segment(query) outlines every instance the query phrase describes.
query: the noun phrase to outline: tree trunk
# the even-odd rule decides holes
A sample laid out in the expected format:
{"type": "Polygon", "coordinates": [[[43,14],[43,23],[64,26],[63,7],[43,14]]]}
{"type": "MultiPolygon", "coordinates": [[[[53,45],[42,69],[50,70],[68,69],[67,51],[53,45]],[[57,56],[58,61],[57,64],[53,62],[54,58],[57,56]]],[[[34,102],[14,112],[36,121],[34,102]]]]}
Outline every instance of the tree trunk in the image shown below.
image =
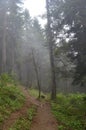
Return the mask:
{"type": "Polygon", "coordinates": [[[6,20],[7,20],[6,16],[6,12],[4,12],[4,21],[3,30],[3,34],[2,47],[2,73],[5,72],[6,72],[6,20]]]}
{"type": "Polygon", "coordinates": [[[38,98],[40,99],[41,95],[41,88],[39,78],[38,70],[36,62],[34,56],[33,49],[32,51],[32,55],[34,67],[36,75],[38,88],[39,92],[38,98]]]}
{"type": "Polygon", "coordinates": [[[51,74],[52,88],[51,98],[52,100],[56,99],[56,83],[55,70],[54,58],[53,45],[53,40],[50,24],[51,26],[51,21],[49,9],[49,2],[50,1],[46,0],[46,4],[47,14],[47,38],[49,45],[50,59],[51,70],[51,74]]]}

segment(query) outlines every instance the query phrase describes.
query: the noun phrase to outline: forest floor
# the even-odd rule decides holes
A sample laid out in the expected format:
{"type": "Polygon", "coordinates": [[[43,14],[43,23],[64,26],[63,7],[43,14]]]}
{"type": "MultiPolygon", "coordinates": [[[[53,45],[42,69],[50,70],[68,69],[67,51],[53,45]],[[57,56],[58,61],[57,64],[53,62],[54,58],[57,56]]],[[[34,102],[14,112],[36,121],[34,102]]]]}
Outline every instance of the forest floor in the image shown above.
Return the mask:
{"type": "Polygon", "coordinates": [[[16,121],[20,116],[25,115],[28,109],[31,105],[36,105],[37,107],[37,112],[32,122],[31,126],[31,130],[57,130],[57,123],[51,112],[50,104],[47,102],[46,101],[42,102],[39,101],[33,97],[29,95],[27,90],[22,87],[21,86],[22,91],[24,94],[26,98],[26,100],[24,106],[19,110],[11,114],[12,115],[8,118],[10,119],[5,120],[4,122],[1,130],[9,130],[10,127],[11,129],[11,127],[16,121]]]}

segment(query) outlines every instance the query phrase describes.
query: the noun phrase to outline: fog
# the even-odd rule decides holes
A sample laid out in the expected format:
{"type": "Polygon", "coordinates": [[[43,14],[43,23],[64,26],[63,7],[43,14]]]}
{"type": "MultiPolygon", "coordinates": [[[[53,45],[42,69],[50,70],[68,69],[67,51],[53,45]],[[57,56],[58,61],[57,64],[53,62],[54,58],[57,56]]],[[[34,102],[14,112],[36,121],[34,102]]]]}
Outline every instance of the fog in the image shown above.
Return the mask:
{"type": "MultiPolygon", "coordinates": [[[[20,83],[29,88],[38,88],[37,80],[39,80],[40,84],[42,90],[46,92],[51,90],[51,85],[52,87],[51,80],[52,76],[51,71],[50,52],[48,40],[47,32],[49,32],[48,25],[47,26],[48,22],[44,27],[42,23],[47,20],[45,4],[44,0],[42,5],[41,1],[36,7],[35,3],[30,3],[33,7],[33,8],[29,6],[29,1],[25,3],[25,1],[17,0],[1,0],[0,3],[0,74],[5,73],[16,75],[16,78],[20,83]],[[40,9],[37,9],[39,6],[40,5],[40,9]],[[40,19],[39,17],[40,14],[40,19]]],[[[66,12],[67,12],[66,8],[63,9],[63,4],[68,4],[63,2],[52,1],[51,0],[49,12],[50,10],[50,27],[52,35],[51,40],[52,47],[55,67],[54,67],[56,84],[57,88],[57,92],[82,92],[86,91],[85,87],[80,88],[80,83],[82,85],[81,86],[85,86],[86,81],[85,79],[86,73],[84,73],[85,68],[86,69],[85,65],[83,66],[84,61],[86,60],[84,56],[86,49],[84,44],[85,42],[85,32],[86,30],[85,21],[84,17],[80,18],[82,15],[82,10],[80,13],[80,17],[78,17],[78,10],[76,11],[77,17],[75,17],[70,11],[70,15],[73,17],[66,16],[66,12]],[[72,83],[72,81],[76,82],[75,87],[72,83]],[[59,8],[60,6],[60,12],[55,9],[59,8]],[[83,72],[79,69],[82,68],[80,67],[84,68],[83,72]],[[79,56],[76,56],[80,54],[80,58],[76,58],[79,56]],[[74,54],[78,54],[75,56],[74,58],[74,54]],[[80,44],[83,43],[83,45],[80,44]],[[79,22],[78,24],[76,23],[79,22]],[[79,76],[81,75],[82,77],[79,76]]],[[[84,6],[83,4],[82,7],[84,6]]]]}

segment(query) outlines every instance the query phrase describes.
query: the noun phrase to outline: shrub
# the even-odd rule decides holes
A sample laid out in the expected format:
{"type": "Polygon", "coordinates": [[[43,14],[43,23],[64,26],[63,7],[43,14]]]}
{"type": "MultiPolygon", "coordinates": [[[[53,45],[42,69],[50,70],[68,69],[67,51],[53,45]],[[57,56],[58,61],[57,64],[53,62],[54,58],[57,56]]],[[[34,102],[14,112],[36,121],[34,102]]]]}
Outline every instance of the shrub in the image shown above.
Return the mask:
{"type": "Polygon", "coordinates": [[[2,75],[1,73],[0,80],[0,87],[3,87],[10,83],[10,84],[14,84],[15,83],[13,79],[14,78],[10,76],[12,75],[8,75],[7,73],[3,73],[2,75]]]}
{"type": "Polygon", "coordinates": [[[24,103],[25,99],[22,93],[21,92],[16,86],[12,85],[11,86],[1,87],[0,90],[0,127],[2,123],[6,118],[8,118],[11,113],[12,112],[21,108],[24,103]]]}
{"type": "Polygon", "coordinates": [[[86,126],[86,122],[85,124],[86,120],[86,99],[85,101],[86,94],[81,94],[77,93],[79,94],[71,94],[67,95],[59,94],[57,96],[57,100],[56,102],[52,102],[51,105],[52,107],[52,111],[58,121],[64,125],[59,126],[59,130],[63,129],[64,130],[70,129],[77,130],[85,130],[86,126]],[[67,128],[62,128],[65,127],[67,128]]]}

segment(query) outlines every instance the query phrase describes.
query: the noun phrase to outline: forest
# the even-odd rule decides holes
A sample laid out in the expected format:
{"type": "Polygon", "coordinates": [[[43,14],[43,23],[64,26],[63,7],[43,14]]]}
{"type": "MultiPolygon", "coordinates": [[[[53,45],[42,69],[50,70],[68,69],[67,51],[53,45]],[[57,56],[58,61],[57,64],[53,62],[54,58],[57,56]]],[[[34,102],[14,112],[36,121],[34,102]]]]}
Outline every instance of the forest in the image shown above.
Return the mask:
{"type": "MultiPolygon", "coordinates": [[[[86,0],[41,0],[45,2],[45,12],[37,16],[32,17],[29,9],[25,5],[25,0],[0,0],[0,130],[63,130],[86,130],[86,0]]],[[[34,13],[35,11],[35,6],[33,1],[34,13]]],[[[30,1],[27,0],[29,5],[30,1]]]]}

